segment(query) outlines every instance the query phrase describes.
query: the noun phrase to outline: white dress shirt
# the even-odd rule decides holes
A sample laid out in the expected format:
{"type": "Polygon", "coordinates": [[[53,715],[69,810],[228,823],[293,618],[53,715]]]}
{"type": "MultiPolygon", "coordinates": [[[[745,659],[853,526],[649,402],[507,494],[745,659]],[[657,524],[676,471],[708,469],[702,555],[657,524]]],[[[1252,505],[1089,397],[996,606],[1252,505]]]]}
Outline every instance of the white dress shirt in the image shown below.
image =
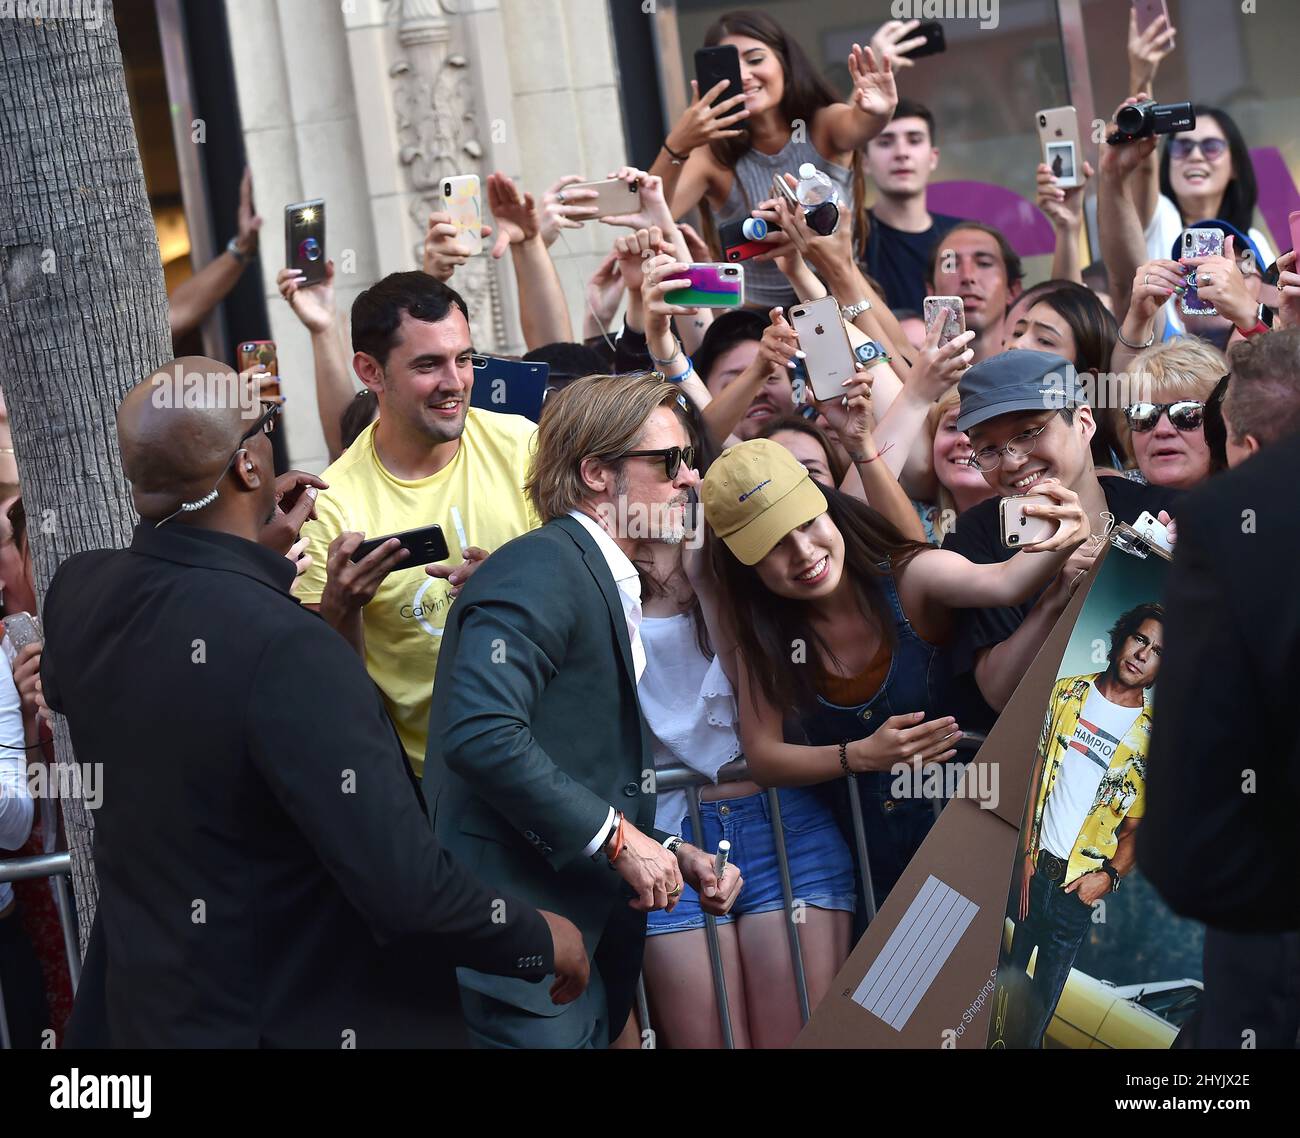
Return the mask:
{"type": "MultiPolygon", "coordinates": [[[[21,848],[29,838],[34,818],[34,807],[27,780],[27,756],[20,701],[7,658],[0,652],[0,855],[21,848]]],[[[0,882],[0,910],[6,908],[13,899],[12,885],[0,882]]]]}
{"type": "MultiPolygon", "coordinates": [[[[634,565],[604,528],[588,515],[575,509],[569,514],[590,533],[603,556],[614,580],[623,609],[627,625],[635,672],[635,679],[639,683],[646,666],[646,652],[639,633],[642,618],[640,577],[634,565]]],[[[616,821],[616,811],[611,807],[605,821],[584,851],[586,856],[593,856],[606,842],[616,821]]]]}

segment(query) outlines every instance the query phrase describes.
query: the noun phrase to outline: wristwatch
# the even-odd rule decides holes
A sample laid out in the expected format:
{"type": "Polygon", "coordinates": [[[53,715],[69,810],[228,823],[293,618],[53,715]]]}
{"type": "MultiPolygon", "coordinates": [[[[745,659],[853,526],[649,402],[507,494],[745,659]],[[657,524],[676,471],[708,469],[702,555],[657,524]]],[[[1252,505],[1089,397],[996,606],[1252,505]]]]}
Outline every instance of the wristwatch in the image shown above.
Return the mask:
{"type": "Polygon", "coordinates": [[[225,251],[234,257],[241,265],[245,266],[250,263],[251,257],[243,252],[239,247],[237,237],[232,237],[228,242],[225,251]]]}
{"type": "Polygon", "coordinates": [[[1105,873],[1110,878],[1111,884],[1111,893],[1116,892],[1120,889],[1121,875],[1108,863],[1103,863],[1099,870],[1105,873]]]}
{"type": "Polygon", "coordinates": [[[664,848],[676,857],[679,848],[683,843],[683,839],[677,835],[672,835],[663,842],[664,848]]]}
{"type": "Polygon", "coordinates": [[[890,358],[887,353],[885,348],[879,341],[870,340],[858,345],[854,350],[854,354],[857,361],[867,367],[879,363],[888,363],[890,358]]]}
{"type": "Polygon", "coordinates": [[[870,301],[864,299],[851,305],[842,307],[841,312],[842,318],[846,321],[851,322],[864,311],[869,311],[872,307],[870,301]]]}

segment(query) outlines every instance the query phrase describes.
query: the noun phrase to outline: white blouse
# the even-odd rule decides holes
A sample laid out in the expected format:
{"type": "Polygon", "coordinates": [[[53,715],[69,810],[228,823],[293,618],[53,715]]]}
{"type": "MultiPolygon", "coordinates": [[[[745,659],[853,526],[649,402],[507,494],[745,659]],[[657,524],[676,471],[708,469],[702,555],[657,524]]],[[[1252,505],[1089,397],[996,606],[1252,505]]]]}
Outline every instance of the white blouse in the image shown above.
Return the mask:
{"type": "MultiPolygon", "coordinates": [[[[677,764],[688,766],[715,783],[719,768],[741,754],[735,696],[720,663],[701,654],[691,613],[659,618],[643,617],[640,627],[648,664],[638,686],[639,699],[652,736],[652,748],[656,769],[677,764]]],[[[687,810],[687,791],[678,789],[658,794],[655,826],[671,833],[680,833],[687,810]]]]}

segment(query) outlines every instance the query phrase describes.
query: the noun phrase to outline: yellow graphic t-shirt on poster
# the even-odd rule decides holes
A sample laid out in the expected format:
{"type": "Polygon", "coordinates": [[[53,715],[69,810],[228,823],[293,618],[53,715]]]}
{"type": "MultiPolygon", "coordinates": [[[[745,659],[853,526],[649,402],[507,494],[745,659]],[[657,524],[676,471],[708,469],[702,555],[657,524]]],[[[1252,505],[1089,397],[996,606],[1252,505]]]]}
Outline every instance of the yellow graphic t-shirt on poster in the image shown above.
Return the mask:
{"type": "MultiPolygon", "coordinates": [[[[314,562],[295,587],[295,595],[306,604],[318,604],[325,585],[328,546],[343,531],[359,531],[372,538],[434,524],[441,525],[450,551],[450,564],[459,564],[463,556],[451,508],[458,510],[468,544],[492,551],[541,524],[522,488],[530,463],[536,426],[526,418],[470,408],[457,453],[449,464],[433,476],[415,481],[399,480],[381,465],[373,445],[374,423],[366,428],[347,451],[321,475],[330,486],[316,498],[317,520],[306,524],[302,532],[314,562]]],[[[362,614],[367,670],[379,687],[416,775],[422,775],[431,697],[442,633],[451,600],[449,584],[417,567],[389,573],[362,614]]]]}

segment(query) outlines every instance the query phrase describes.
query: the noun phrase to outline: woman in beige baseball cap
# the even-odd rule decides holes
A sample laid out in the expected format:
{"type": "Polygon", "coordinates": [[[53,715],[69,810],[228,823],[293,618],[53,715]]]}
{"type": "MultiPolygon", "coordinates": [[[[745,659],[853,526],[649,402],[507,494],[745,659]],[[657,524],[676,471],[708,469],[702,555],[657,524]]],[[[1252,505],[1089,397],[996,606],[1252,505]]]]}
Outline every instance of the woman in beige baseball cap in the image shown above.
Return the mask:
{"type": "Polygon", "coordinates": [[[855,773],[865,813],[874,902],[879,905],[934,820],[932,802],[891,794],[897,767],[952,759],[961,732],[952,717],[932,717],[931,671],[937,644],[947,638],[956,609],[1007,606],[1025,602],[1048,584],[1090,530],[1076,494],[1052,479],[1035,487],[1054,502],[1025,511],[1060,523],[1052,537],[998,564],[975,564],[958,554],[910,541],[870,506],[837,491],[817,485],[791,453],[769,440],[757,439],[731,447],[714,461],[702,483],[701,494],[720,594],[738,643],[737,678],[742,742],[752,775],[765,786],[808,786],[855,773]],[[784,741],[783,718],[794,713],[809,743],[801,745],[784,741]]]}

